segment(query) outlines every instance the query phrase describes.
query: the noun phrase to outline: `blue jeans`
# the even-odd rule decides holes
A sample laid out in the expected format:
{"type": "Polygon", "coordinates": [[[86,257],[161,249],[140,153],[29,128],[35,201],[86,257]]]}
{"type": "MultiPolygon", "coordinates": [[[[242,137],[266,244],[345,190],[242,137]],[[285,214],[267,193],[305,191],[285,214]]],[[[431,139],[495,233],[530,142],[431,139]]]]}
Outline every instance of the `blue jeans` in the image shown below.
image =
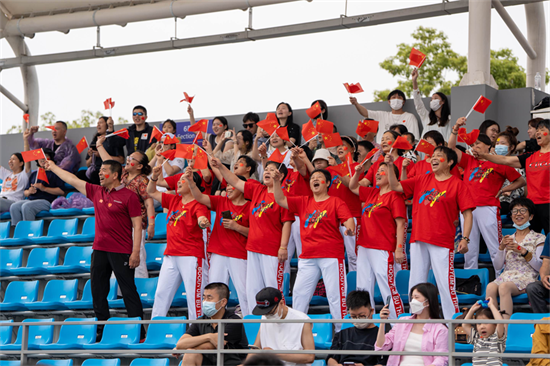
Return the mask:
{"type": "Polygon", "coordinates": [[[16,226],[19,221],[34,221],[37,214],[41,211],[47,211],[50,209],[51,205],[49,201],[42,199],[38,199],[36,200],[24,200],[18,201],[14,203],[10,206],[11,222],[11,226],[16,226]]]}

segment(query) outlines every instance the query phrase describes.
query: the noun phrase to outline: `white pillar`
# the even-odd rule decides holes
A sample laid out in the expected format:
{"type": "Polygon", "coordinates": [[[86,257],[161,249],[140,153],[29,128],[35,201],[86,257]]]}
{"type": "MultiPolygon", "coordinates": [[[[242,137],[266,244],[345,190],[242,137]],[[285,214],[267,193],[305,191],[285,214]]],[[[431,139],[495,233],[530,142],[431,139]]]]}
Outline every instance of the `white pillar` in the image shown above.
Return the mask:
{"type": "Polygon", "coordinates": [[[525,4],[527,24],[527,38],[529,43],[537,54],[537,57],[533,59],[527,57],[526,81],[526,87],[534,87],[534,80],[537,72],[541,75],[541,90],[545,92],[545,80],[546,70],[545,66],[546,60],[546,35],[545,14],[543,2],[537,3],[525,4]]]}
{"type": "Polygon", "coordinates": [[[491,25],[491,0],[469,0],[469,20],[468,71],[460,82],[460,86],[486,84],[498,90],[498,87],[490,72],[490,47],[491,25]]]}

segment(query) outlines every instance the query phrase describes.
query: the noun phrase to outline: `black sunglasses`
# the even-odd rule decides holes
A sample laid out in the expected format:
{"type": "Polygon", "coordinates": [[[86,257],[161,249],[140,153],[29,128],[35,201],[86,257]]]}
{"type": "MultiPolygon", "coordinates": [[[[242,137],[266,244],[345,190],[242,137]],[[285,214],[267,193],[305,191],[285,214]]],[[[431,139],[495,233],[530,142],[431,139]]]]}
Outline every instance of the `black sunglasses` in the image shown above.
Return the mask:
{"type": "Polygon", "coordinates": [[[251,128],[255,126],[255,123],[249,123],[247,124],[243,124],[243,128],[251,128]]]}

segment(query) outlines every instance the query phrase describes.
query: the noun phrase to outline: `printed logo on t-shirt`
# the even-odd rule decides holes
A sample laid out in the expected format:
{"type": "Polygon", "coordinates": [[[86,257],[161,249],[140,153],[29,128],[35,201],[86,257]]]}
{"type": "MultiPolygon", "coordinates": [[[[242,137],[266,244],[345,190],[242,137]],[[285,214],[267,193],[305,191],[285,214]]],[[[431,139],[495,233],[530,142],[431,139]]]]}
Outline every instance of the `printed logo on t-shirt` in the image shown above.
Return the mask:
{"type": "Polygon", "coordinates": [[[339,176],[337,175],[333,177],[331,181],[331,187],[333,186],[337,189],[339,189],[339,187],[342,182],[339,176]]]}
{"type": "Polygon", "coordinates": [[[325,210],[321,212],[316,210],[313,213],[309,214],[304,224],[305,229],[306,228],[312,225],[314,229],[316,228],[318,224],[322,221],[323,218],[327,216],[327,211],[325,210]]]}
{"type": "Polygon", "coordinates": [[[371,203],[365,206],[362,211],[362,215],[366,212],[368,212],[368,216],[369,218],[371,217],[371,213],[381,206],[383,203],[384,202],[379,202],[375,204],[371,203]]]}
{"type": "Polygon", "coordinates": [[[481,184],[485,178],[490,174],[492,173],[494,169],[492,168],[485,169],[481,167],[477,167],[472,170],[470,175],[469,177],[469,181],[473,181],[471,180],[477,181],[481,184]]]}
{"type": "Polygon", "coordinates": [[[181,217],[186,217],[187,210],[183,210],[180,214],[179,209],[178,211],[172,212],[168,218],[167,219],[167,224],[172,224],[170,225],[176,226],[178,221],[181,217]]]}
{"type": "Polygon", "coordinates": [[[430,205],[430,207],[433,207],[436,202],[442,197],[446,197],[446,191],[440,192],[434,188],[429,190],[425,190],[422,194],[419,200],[419,204],[424,202],[424,205],[430,205]]]}
{"type": "MultiPolygon", "coordinates": [[[[233,221],[237,222],[242,219],[243,215],[238,215],[235,213],[231,212],[231,217],[233,221]]],[[[222,226],[223,224],[223,217],[221,217],[219,221],[219,225],[222,226]]]]}
{"type": "Polygon", "coordinates": [[[252,214],[256,217],[261,217],[264,212],[269,209],[273,207],[274,203],[275,202],[266,203],[265,201],[261,201],[257,206],[256,205],[252,211],[252,214]]]}
{"type": "Polygon", "coordinates": [[[527,166],[532,169],[529,170],[536,170],[544,167],[548,167],[549,163],[548,161],[536,161],[538,162],[531,163],[527,166]]]}
{"type": "Polygon", "coordinates": [[[282,189],[287,191],[288,192],[289,192],[291,187],[295,184],[296,180],[286,179],[282,187],[282,189]]]}

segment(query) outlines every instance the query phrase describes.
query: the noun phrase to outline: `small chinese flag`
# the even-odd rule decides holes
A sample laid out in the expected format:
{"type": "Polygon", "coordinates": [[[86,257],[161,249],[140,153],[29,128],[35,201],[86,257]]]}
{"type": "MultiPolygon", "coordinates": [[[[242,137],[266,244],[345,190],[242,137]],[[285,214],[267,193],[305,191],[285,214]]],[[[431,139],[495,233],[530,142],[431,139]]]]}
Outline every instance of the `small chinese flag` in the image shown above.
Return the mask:
{"type": "Polygon", "coordinates": [[[154,137],[158,143],[159,142],[160,142],[163,135],[162,131],[156,126],[153,127],[153,133],[152,131],[149,143],[151,143],[153,139],[154,137]]]}
{"type": "Polygon", "coordinates": [[[363,121],[359,121],[356,131],[357,134],[363,138],[368,134],[366,133],[372,132],[376,133],[378,130],[379,121],[369,120],[361,120],[363,121]]]}
{"type": "Polygon", "coordinates": [[[458,138],[461,140],[469,146],[473,145],[477,140],[477,137],[478,139],[480,133],[479,129],[475,129],[473,130],[469,133],[467,133],[465,128],[460,128],[458,132],[458,138]]]}
{"type": "Polygon", "coordinates": [[[364,91],[361,86],[360,83],[352,84],[345,83],[343,84],[350,95],[351,94],[352,94],[364,92],[364,91]]]}
{"type": "Polygon", "coordinates": [[[334,125],[332,122],[325,120],[321,119],[317,119],[316,128],[319,133],[325,134],[329,134],[333,133],[334,129],[334,125]]]}
{"type": "Polygon", "coordinates": [[[315,104],[306,110],[307,115],[311,118],[315,118],[321,114],[321,107],[318,101],[315,104]]]}
{"type": "Polygon", "coordinates": [[[351,153],[348,153],[346,156],[346,164],[347,164],[350,176],[350,177],[352,176],[352,172],[351,170],[353,163],[354,165],[353,159],[351,153]]]}
{"type": "Polygon", "coordinates": [[[193,145],[183,144],[178,144],[176,147],[176,152],[175,156],[179,158],[189,159],[193,159],[194,147],[193,145]]]}
{"type": "Polygon", "coordinates": [[[412,48],[409,59],[410,59],[409,64],[417,68],[420,68],[426,58],[426,55],[419,51],[414,48],[412,48]]]}
{"type": "Polygon", "coordinates": [[[89,147],[89,145],[85,136],[77,143],[76,147],[79,154],[83,152],[82,151],[88,147],[89,147]]]}
{"type": "Polygon", "coordinates": [[[34,150],[21,152],[24,161],[26,162],[30,162],[36,160],[42,159],[46,159],[46,157],[42,149],[36,149],[34,150]]]}
{"type": "Polygon", "coordinates": [[[104,101],[104,105],[105,109],[112,109],[114,107],[115,103],[116,102],[112,101],[112,98],[109,98],[104,101]]]}
{"type": "Polygon", "coordinates": [[[193,125],[188,128],[188,131],[195,132],[202,132],[207,133],[208,126],[208,122],[210,122],[206,119],[202,119],[198,121],[193,125]]]}
{"type": "Polygon", "coordinates": [[[193,141],[193,144],[197,144],[198,142],[198,140],[202,140],[203,138],[202,132],[199,131],[197,135],[195,137],[193,141]]]}
{"type": "Polygon", "coordinates": [[[128,139],[129,137],[129,133],[127,129],[125,128],[114,132],[110,134],[105,136],[107,138],[115,135],[121,137],[125,139],[128,139]]]}
{"type": "Polygon", "coordinates": [[[379,150],[378,148],[373,148],[373,149],[369,151],[365,158],[361,163],[361,165],[362,165],[376,154],[379,150]]]}
{"type": "Polygon", "coordinates": [[[165,157],[165,158],[169,160],[173,160],[176,156],[176,150],[174,149],[170,149],[172,150],[168,150],[161,153],[161,155],[165,157]]]}
{"type": "Polygon", "coordinates": [[[406,137],[402,136],[398,136],[397,138],[392,145],[392,149],[399,149],[406,150],[410,150],[413,148],[411,144],[408,141],[406,137]]]}
{"type": "Polygon", "coordinates": [[[492,102],[492,101],[488,99],[481,95],[473,107],[473,111],[474,110],[480,113],[484,113],[492,102]]]}
{"type": "Polygon", "coordinates": [[[195,159],[194,163],[193,168],[198,169],[207,169],[208,167],[208,159],[207,155],[205,151],[200,148],[196,150],[196,154],[194,158],[195,159]]]}
{"type": "Polygon", "coordinates": [[[37,180],[40,180],[46,182],[48,185],[49,183],[49,181],[47,177],[46,171],[42,168],[39,167],[37,171],[37,180]]]}
{"type": "Polygon", "coordinates": [[[287,151],[283,154],[282,155],[278,149],[275,149],[270,156],[268,160],[273,161],[279,163],[279,164],[283,162],[285,158],[288,151],[287,151]]]}
{"type": "Polygon", "coordinates": [[[166,135],[163,143],[165,144],[163,145],[179,144],[180,142],[180,140],[176,137],[171,137],[170,135],[166,135]]]}
{"type": "Polygon", "coordinates": [[[30,115],[26,113],[26,114],[23,115],[23,117],[27,124],[29,124],[30,115]]]}
{"type": "Polygon", "coordinates": [[[350,170],[347,163],[345,162],[341,163],[341,164],[331,167],[331,171],[332,170],[340,176],[343,177],[349,175],[349,170],[350,170]]]}
{"type": "Polygon", "coordinates": [[[56,130],[55,126],[45,126],[46,129],[51,129],[49,130],[55,131],[56,130]]]}
{"type": "Polygon", "coordinates": [[[310,141],[310,140],[318,135],[318,132],[314,126],[311,120],[310,119],[307,123],[302,126],[302,136],[304,137],[305,141],[310,141]]]}
{"type": "Polygon", "coordinates": [[[339,133],[332,133],[328,134],[323,134],[323,142],[326,148],[334,147],[342,145],[342,141],[339,133]]]}
{"type": "Polygon", "coordinates": [[[423,153],[429,156],[432,156],[435,148],[434,146],[425,140],[423,139],[421,139],[418,143],[415,150],[423,153]]]}
{"type": "Polygon", "coordinates": [[[266,131],[269,135],[272,135],[275,130],[279,127],[279,123],[275,113],[268,113],[265,119],[257,123],[257,126],[261,128],[266,131]]]}
{"type": "Polygon", "coordinates": [[[282,140],[286,141],[290,141],[287,126],[283,127],[278,127],[280,128],[276,129],[276,133],[282,140]]]}
{"type": "Polygon", "coordinates": [[[181,100],[180,103],[184,101],[185,101],[190,104],[191,104],[194,98],[194,97],[195,96],[191,97],[185,92],[183,92],[184,96],[184,99],[181,100]]]}

